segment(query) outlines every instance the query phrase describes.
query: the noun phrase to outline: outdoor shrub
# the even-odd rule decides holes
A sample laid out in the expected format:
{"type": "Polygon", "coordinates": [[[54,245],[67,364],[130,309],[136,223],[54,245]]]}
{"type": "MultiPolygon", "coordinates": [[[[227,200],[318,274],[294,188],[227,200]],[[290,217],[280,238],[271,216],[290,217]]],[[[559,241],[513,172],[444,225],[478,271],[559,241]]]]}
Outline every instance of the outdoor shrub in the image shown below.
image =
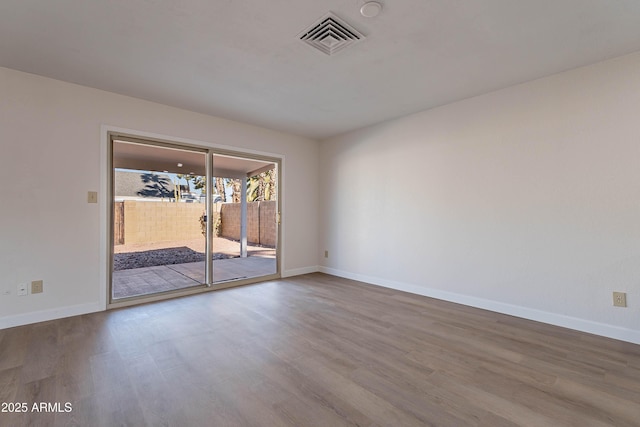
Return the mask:
{"type": "MultiPolygon", "coordinates": [[[[215,220],[214,224],[213,233],[215,237],[220,237],[222,230],[222,222],[221,213],[215,213],[215,220]]],[[[206,223],[205,219],[207,213],[203,212],[199,219],[202,234],[206,237],[206,223]]]]}

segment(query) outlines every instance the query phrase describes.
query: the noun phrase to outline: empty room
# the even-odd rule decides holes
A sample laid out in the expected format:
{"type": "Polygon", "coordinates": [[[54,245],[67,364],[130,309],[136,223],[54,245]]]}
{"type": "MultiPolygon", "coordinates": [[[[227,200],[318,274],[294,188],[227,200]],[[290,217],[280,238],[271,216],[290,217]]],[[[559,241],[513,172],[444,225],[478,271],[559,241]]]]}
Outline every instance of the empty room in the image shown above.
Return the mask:
{"type": "Polygon", "coordinates": [[[640,426],[640,1],[599,1],[301,0],[297,1],[165,0],[1,0],[0,13],[0,426],[640,426]]]}

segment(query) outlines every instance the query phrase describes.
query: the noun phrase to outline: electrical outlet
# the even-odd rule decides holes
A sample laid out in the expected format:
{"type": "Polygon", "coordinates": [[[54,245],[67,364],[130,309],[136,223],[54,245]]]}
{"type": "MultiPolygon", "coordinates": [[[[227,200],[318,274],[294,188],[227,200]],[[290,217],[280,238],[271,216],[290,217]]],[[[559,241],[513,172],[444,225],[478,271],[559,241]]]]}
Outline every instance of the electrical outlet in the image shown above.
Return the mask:
{"type": "Polygon", "coordinates": [[[20,296],[24,296],[28,295],[28,292],[27,283],[21,283],[17,285],[17,295],[20,296]]]}
{"type": "Polygon", "coordinates": [[[42,293],[43,291],[43,280],[38,280],[36,281],[32,281],[31,284],[31,294],[42,293]]]}
{"type": "Polygon", "coordinates": [[[620,292],[613,292],[613,305],[619,307],[627,307],[626,298],[626,293],[620,292]]]}
{"type": "Polygon", "coordinates": [[[328,258],[328,250],[325,250],[324,253],[324,257],[327,258],[328,258]]]}

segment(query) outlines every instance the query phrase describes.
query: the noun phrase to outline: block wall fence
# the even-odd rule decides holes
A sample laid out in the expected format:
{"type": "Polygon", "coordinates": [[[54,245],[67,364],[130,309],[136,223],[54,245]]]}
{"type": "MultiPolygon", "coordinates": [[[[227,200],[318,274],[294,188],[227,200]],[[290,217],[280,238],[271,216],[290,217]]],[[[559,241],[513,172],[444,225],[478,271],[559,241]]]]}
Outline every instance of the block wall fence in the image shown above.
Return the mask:
{"type": "MultiPolygon", "coordinates": [[[[203,203],[176,203],[126,200],[122,202],[116,202],[115,207],[114,241],[118,244],[135,244],[203,238],[199,218],[205,211],[203,203]]],[[[247,203],[247,237],[249,243],[275,247],[277,230],[276,225],[276,217],[277,205],[276,201],[265,201],[247,203]]],[[[240,203],[217,203],[214,208],[214,219],[218,214],[222,216],[221,237],[236,240],[240,240],[240,203]]]]}
{"type": "MultiPolygon", "coordinates": [[[[247,204],[247,238],[249,243],[275,247],[276,241],[276,217],[277,205],[276,201],[264,201],[260,202],[251,202],[247,204]]],[[[221,204],[222,226],[222,230],[221,237],[223,237],[239,241],[240,237],[241,204],[237,203],[221,204]]]]}

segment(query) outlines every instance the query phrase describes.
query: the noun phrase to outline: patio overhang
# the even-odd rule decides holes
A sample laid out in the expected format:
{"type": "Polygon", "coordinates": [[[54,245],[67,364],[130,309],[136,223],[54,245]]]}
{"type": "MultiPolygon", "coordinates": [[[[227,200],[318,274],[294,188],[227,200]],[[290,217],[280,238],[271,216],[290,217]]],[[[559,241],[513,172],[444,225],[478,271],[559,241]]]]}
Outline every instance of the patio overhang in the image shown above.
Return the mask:
{"type": "MultiPolygon", "coordinates": [[[[201,152],[161,146],[142,144],[116,139],[114,143],[113,154],[113,168],[141,170],[199,176],[205,176],[205,150],[201,152]]],[[[274,163],[255,159],[242,158],[221,154],[213,154],[212,176],[239,179],[254,176],[274,168],[274,163]]]]}

